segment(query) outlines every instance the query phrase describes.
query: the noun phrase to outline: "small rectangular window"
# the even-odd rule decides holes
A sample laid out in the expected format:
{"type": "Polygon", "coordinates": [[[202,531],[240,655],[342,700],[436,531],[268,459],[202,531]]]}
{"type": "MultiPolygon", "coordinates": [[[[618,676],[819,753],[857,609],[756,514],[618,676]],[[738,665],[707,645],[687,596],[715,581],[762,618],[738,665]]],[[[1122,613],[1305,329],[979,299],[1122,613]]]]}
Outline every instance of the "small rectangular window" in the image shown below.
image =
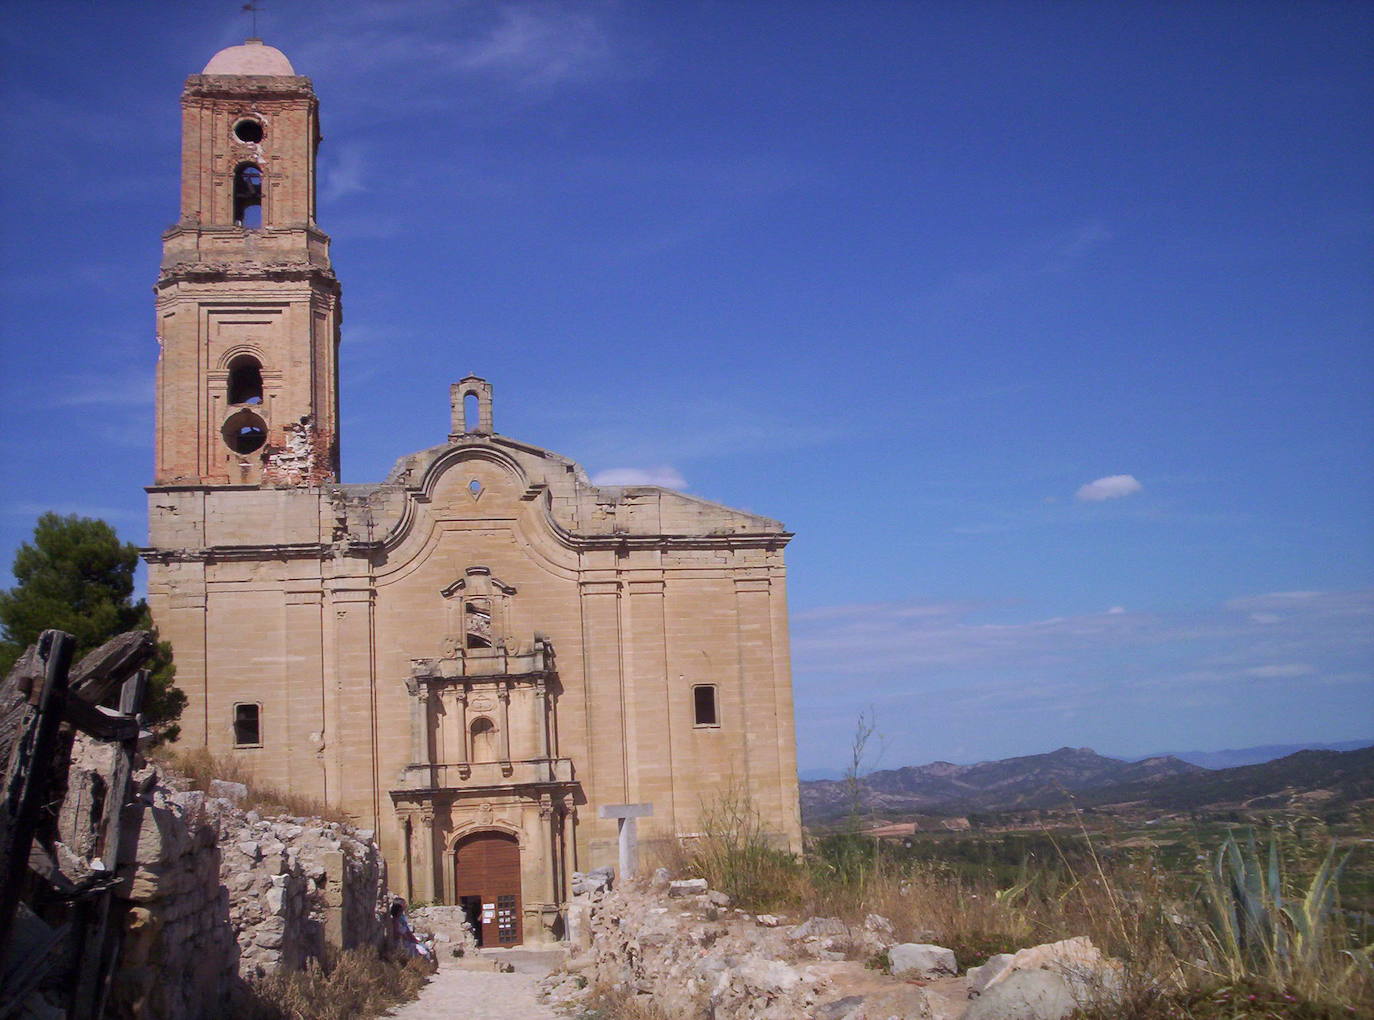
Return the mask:
{"type": "Polygon", "coordinates": [[[234,745],[240,747],[261,745],[260,719],[260,705],[253,703],[240,703],[234,705],[233,725],[234,729],[234,745]]]}
{"type": "Polygon", "coordinates": [[[694,725],[699,726],[719,726],[717,706],[716,689],[715,685],[697,685],[693,687],[694,725]]]}

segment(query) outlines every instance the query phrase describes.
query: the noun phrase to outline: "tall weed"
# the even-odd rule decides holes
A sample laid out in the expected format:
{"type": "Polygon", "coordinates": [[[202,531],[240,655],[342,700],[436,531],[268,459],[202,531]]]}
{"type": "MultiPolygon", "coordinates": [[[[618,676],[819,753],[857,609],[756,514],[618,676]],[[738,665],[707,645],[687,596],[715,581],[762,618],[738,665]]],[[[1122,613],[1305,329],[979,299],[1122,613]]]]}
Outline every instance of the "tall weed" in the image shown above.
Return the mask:
{"type": "Polygon", "coordinates": [[[684,845],[684,870],[693,876],[706,879],[710,887],[728,894],[737,906],[757,911],[774,909],[796,901],[804,894],[805,871],[796,856],[772,845],[760,816],[746,790],[737,784],[730,784],[711,802],[703,806],[702,819],[704,834],[684,845]]]}

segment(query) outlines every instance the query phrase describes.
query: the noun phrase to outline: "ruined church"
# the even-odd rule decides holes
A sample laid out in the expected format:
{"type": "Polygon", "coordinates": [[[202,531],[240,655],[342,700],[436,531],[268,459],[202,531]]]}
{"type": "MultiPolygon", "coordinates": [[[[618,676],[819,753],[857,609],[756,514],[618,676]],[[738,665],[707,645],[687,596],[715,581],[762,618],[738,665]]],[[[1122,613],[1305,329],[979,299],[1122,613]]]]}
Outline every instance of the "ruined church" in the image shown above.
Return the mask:
{"type": "Polygon", "coordinates": [[[689,838],[701,829],[703,808],[730,786],[747,792],[776,844],[798,849],[800,838],[783,553],[790,536],[780,522],[654,486],[596,486],[574,460],[500,433],[491,384],[472,376],[451,385],[451,426],[432,447],[400,457],[384,481],[366,484],[340,481],[340,285],[330,265],[330,239],[316,223],[316,154],[322,138],[316,94],[281,51],[253,39],[217,53],[183,89],[180,214],[166,233],[155,292],[158,342],[154,482],[149,488],[148,598],[161,636],[173,644],[179,685],[188,696],[180,744],[238,758],[260,782],[337,805],[360,826],[377,830],[394,888],[413,900],[463,905],[488,946],[558,939],[572,872],[616,863],[617,806],[637,805],[640,840],[689,838]]]}

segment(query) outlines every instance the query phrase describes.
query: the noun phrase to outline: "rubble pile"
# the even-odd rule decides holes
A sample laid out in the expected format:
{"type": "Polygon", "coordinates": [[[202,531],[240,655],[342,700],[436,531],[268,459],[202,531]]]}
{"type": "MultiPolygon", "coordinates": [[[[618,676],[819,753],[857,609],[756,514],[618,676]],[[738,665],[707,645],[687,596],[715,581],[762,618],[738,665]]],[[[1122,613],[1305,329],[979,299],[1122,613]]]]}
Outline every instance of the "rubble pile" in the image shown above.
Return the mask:
{"type": "Polygon", "coordinates": [[[1040,946],[992,960],[960,977],[953,951],[933,944],[897,942],[890,922],[871,913],[860,926],[834,918],[811,918],[790,925],[787,918],[732,909],[729,898],[699,880],[671,881],[662,868],[651,883],[612,884],[576,875],[568,931],[575,955],[540,984],[544,1001],[570,1012],[591,1007],[604,995],[641,996],[668,1015],[736,1020],[1061,1020],[1082,1004],[1120,992],[1120,965],[1104,958],[1086,937],[1040,946]]]}
{"type": "MultiPolygon", "coordinates": [[[[608,992],[648,996],[665,1013],[690,1017],[705,1015],[742,1020],[786,1020],[823,1014],[855,1020],[867,1017],[859,1003],[845,1003],[841,1013],[829,1009],[844,996],[838,988],[847,976],[864,978],[863,960],[880,952],[893,942],[891,924],[874,914],[860,927],[832,918],[813,918],[796,925],[784,925],[781,918],[732,909],[725,894],[707,889],[702,880],[670,882],[660,874],[653,887],[631,886],[611,890],[603,886],[574,898],[570,929],[575,954],[562,969],[546,978],[541,989],[546,1002],[573,1008],[608,992]]],[[[933,1018],[921,987],[908,985],[895,989],[905,1001],[900,1017],[933,1018]]]]}
{"type": "Polygon", "coordinates": [[[478,947],[475,936],[461,906],[430,905],[409,910],[409,918],[417,934],[427,933],[433,940],[433,950],[438,958],[474,958],[478,947]]]}

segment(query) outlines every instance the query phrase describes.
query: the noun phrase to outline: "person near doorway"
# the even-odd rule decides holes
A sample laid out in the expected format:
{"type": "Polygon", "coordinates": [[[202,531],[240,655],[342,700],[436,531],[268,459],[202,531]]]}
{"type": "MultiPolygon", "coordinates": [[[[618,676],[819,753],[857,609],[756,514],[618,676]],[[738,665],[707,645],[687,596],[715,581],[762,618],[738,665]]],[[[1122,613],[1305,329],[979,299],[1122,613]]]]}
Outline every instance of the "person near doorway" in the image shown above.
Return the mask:
{"type": "Polygon", "coordinates": [[[430,947],[415,934],[407,917],[405,900],[397,896],[392,902],[390,910],[393,940],[407,957],[420,956],[433,964],[434,954],[430,947]]]}

